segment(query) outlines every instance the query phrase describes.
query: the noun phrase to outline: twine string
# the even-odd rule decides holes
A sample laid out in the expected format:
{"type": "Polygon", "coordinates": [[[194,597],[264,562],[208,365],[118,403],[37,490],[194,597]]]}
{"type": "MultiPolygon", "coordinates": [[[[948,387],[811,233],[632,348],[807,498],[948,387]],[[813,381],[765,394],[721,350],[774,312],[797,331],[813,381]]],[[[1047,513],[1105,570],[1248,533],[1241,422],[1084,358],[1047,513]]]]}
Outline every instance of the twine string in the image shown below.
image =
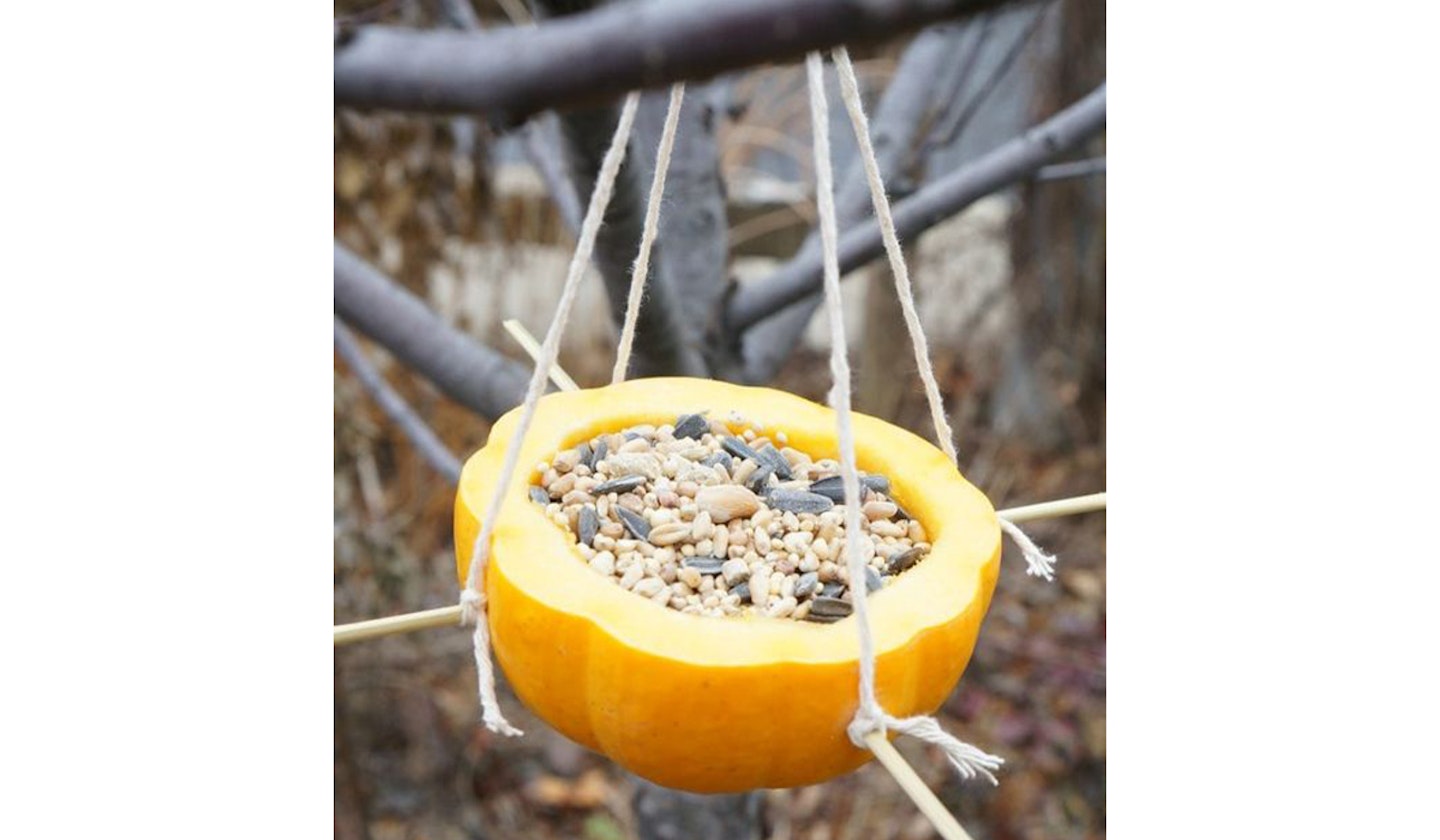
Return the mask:
{"type": "Polygon", "coordinates": [[[851,412],[850,372],[839,280],[837,240],[838,236],[833,194],[833,174],[829,147],[828,108],[824,87],[822,59],[819,53],[809,53],[806,63],[815,159],[817,203],[822,251],[824,302],[831,340],[830,367],[834,381],[830,394],[830,405],[836,414],[845,505],[846,539],[844,549],[853,612],[859,636],[859,707],[846,732],[854,744],[865,749],[864,736],[876,730],[895,730],[938,746],[966,780],[982,775],[995,783],[993,772],[1004,760],[965,743],[944,732],[933,717],[919,716],[900,719],[885,713],[877,699],[875,685],[875,645],[868,617],[868,595],[865,580],[866,557],[861,553],[859,487],[851,412]]]}
{"type": "Polygon", "coordinates": [[[559,344],[590,258],[625,155],[639,101],[638,91],[627,96],[610,145],[603,159],[584,219],[559,302],[545,337],[528,386],[519,421],[508,445],[499,477],[473,548],[465,588],[461,596],[462,622],[475,624],[474,642],[478,684],[485,726],[492,731],[511,736],[523,734],[505,719],[496,698],[494,668],[491,653],[483,584],[494,528],[515,472],[523,443],[534,416],[548,373],[558,357],[559,344]]]}
{"type": "Polygon", "coordinates": [[[639,249],[633,266],[626,311],[612,374],[612,384],[619,384],[625,380],[632,351],[638,319],[649,268],[651,250],[658,233],[658,225],[663,194],[686,86],[681,82],[672,86],[669,105],[657,151],[656,160],[639,249]]]}
{"type": "MultiPolygon", "coordinates": [[[[911,342],[915,360],[923,385],[938,443],[952,463],[958,465],[958,454],[953,440],[954,434],[946,414],[931,360],[928,342],[919,318],[907,265],[901,247],[871,139],[855,72],[846,48],[842,46],[831,51],[838,73],[842,97],[850,117],[882,239],[895,282],[896,291],[911,342]]],[[[1053,581],[1056,558],[1042,551],[1014,524],[1000,519],[1001,527],[1021,549],[1027,564],[1027,574],[1053,581]]]]}

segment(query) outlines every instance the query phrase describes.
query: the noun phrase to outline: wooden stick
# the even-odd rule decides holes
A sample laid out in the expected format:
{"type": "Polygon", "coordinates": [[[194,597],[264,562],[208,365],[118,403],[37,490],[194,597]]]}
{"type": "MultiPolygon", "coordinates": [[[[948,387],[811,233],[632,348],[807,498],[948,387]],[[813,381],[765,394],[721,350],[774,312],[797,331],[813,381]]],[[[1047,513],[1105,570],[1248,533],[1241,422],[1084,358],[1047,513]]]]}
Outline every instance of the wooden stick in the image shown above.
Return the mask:
{"type": "MultiPolygon", "coordinates": [[[[534,360],[538,359],[540,352],[540,345],[521,323],[514,319],[508,319],[503,322],[503,326],[506,330],[534,360]]],[[[572,391],[580,389],[577,383],[555,363],[548,372],[550,380],[561,390],[572,391]]]]}
{"type": "Polygon", "coordinates": [[[460,626],[461,606],[456,605],[334,626],[334,645],[339,646],[382,636],[440,627],[460,626]]]}
{"type": "Polygon", "coordinates": [[[1106,492],[1092,494],[1017,507],[998,511],[997,515],[1013,523],[1017,523],[1038,519],[1062,516],[1106,509],[1106,492]]]}
{"type": "MultiPolygon", "coordinates": [[[[382,636],[440,627],[459,625],[460,607],[453,606],[334,626],[335,644],[340,645],[382,636]]],[[[1104,509],[1106,493],[1064,499],[1001,510],[996,514],[1014,522],[1019,522],[1089,512],[1104,509]]]]}
{"type": "Polygon", "coordinates": [[[931,822],[939,834],[946,840],[972,840],[955,818],[921,779],[881,731],[874,731],[864,736],[865,743],[919,809],[931,822]]]}

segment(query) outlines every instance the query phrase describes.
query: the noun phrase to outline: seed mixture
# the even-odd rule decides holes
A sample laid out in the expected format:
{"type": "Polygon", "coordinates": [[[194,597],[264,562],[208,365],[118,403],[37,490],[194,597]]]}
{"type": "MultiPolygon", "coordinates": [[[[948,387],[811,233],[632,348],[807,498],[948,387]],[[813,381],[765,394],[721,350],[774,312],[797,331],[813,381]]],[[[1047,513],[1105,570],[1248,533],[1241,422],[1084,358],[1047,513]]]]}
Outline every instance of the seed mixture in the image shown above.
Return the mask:
{"type": "MultiPolygon", "coordinates": [[[[849,574],[843,559],[845,509],[838,461],[817,459],[790,447],[783,431],[766,437],[763,427],[733,413],[729,424],[686,413],[667,426],[637,425],[617,433],[599,435],[536,466],[540,482],[530,488],[531,498],[552,521],[576,537],[578,552],[591,569],[640,596],[685,613],[720,617],[750,614],[831,623],[851,614],[849,574]]],[[[867,592],[882,588],[922,559],[931,548],[923,526],[889,497],[889,479],[879,474],[861,475],[863,551],[867,592]]]]}

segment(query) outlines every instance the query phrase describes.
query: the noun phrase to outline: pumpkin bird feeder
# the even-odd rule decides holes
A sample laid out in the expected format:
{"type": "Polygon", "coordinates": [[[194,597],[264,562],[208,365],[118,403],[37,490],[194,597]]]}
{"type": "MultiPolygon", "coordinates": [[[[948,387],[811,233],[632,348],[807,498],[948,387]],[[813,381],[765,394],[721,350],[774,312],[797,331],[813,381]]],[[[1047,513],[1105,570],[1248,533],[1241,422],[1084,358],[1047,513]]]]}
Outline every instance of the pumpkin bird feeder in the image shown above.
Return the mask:
{"type": "MultiPolygon", "coordinates": [[[[838,457],[834,411],[783,392],[704,379],[642,379],[597,389],[549,394],[540,400],[518,456],[524,466],[505,487],[484,581],[492,648],[518,698],[532,711],[567,737],[605,754],[637,774],[668,787],[710,793],[813,784],[852,770],[871,757],[846,736],[846,725],[855,716],[860,651],[853,617],[826,624],[750,615],[721,618],[677,612],[618,587],[585,564],[574,536],[550,520],[530,496],[539,464],[592,437],[642,424],[667,425],[682,413],[703,413],[722,422],[733,412],[787,436],[791,446],[819,457],[838,457]]],[[[861,470],[890,477],[892,498],[923,524],[932,544],[928,556],[870,597],[878,699],[895,715],[928,714],[952,692],[971,654],[997,579],[1001,533],[991,505],[937,448],[905,430],[856,414],[856,461],[861,470]]],[[[497,422],[487,443],[464,466],[455,506],[455,534],[461,582],[520,416],[517,408],[497,422]]]]}
{"type": "Polygon", "coordinates": [[[807,57],[833,388],[829,408],[776,390],[685,377],[624,382],[684,88],[676,84],[662,134],[612,382],[606,387],[542,395],[628,143],[639,95],[629,95],[594,186],[565,284],[522,404],[495,423],[487,444],[464,465],[454,509],[463,620],[474,623],[477,674],[485,724],[494,731],[516,735],[496,700],[491,649],[521,702],[563,734],[661,786],[713,794],[813,784],[849,772],[876,754],[948,838],[964,833],[884,739],[890,731],[910,734],[940,747],[962,776],[988,776],[1002,761],[951,737],[929,716],[954,689],[969,659],[998,577],[1002,530],[1019,541],[1034,574],[1050,577],[1049,561],[958,472],[954,445],[869,138],[851,61],[842,47],[833,52],[940,447],[909,432],[852,411],[841,304],[826,106],[820,54],[807,57]],[[719,494],[736,507],[707,507],[719,494]],[[781,598],[769,607],[772,579],[781,598]]]}

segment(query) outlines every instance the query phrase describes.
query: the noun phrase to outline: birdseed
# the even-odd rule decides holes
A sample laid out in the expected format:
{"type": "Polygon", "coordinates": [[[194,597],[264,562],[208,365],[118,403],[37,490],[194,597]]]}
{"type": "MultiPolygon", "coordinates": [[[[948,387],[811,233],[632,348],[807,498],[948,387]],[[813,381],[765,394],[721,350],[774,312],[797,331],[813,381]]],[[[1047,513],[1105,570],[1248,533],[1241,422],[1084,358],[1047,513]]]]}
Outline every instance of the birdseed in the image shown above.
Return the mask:
{"type": "MultiPolygon", "coordinates": [[[[642,597],[684,613],[716,617],[748,615],[832,624],[851,614],[849,574],[844,562],[845,508],[839,465],[834,459],[816,459],[789,446],[785,434],[752,423],[733,412],[722,422],[698,413],[681,414],[672,425],[636,425],[616,433],[597,435],[537,466],[538,481],[528,492],[547,517],[576,538],[578,554],[590,569],[642,597]]],[[[882,474],[861,475],[861,553],[866,561],[864,585],[870,593],[884,588],[923,559],[931,548],[925,529],[889,496],[890,480],[882,474]]]]}

